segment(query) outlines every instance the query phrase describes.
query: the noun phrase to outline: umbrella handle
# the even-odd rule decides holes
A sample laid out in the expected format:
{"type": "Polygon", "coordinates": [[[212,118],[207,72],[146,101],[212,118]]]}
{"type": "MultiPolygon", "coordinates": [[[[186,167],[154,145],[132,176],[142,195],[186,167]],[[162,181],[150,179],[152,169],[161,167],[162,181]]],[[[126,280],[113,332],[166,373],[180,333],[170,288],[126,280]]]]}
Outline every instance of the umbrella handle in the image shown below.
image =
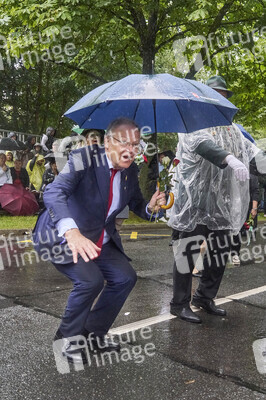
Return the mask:
{"type": "Polygon", "coordinates": [[[170,200],[168,204],[166,205],[162,205],[161,208],[165,210],[169,209],[173,206],[174,202],[174,195],[171,191],[169,194],[169,196],[170,200]]]}
{"type": "MultiPolygon", "coordinates": [[[[169,192],[169,196],[170,200],[168,204],[166,205],[162,205],[161,208],[162,209],[166,210],[171,208],[173,206],[174,202],[174,194],[171,192],[169,192]]],[[[157,186],[156,184],[157,190],[160,190],[160,184],[158,180],[157,182],[157,186]]]]}

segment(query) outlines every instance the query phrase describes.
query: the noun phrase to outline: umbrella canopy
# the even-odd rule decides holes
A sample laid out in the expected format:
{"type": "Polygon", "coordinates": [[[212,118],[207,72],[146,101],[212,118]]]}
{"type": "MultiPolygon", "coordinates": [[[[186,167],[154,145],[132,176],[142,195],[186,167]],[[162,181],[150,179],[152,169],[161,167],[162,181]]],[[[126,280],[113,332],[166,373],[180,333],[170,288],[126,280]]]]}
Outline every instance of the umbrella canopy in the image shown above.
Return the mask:
{"type": "Polygon", "coordinates": [[[25,189],[22,185],[8,184],[4,184],[0,190],[0,203],[3,209],[13,215],[33,215],[40,208],[33,194],[25,189]]]}
{"type": "Polygon", "coordinates": [[[8,138],[2,138],[0,142],[0,152],[1,150],[5,151],[9,150],[12,151],[16,151],[23,150],[25,147],[24,143],[19,141],[16,141],[12,139],[8,138]]]}
{"type": "Polygon", "coordinates": [[[64,114],[77,123],[80,128],[91,128],[106,129],[109,123],[114,119],[121,116],[133,119],[140,127],[149,126],[152,132],[178,132],[185,133],[209,127],[231,124],[237,108],[224,97],[208,86],[200,82],[175,77],[169,74],[145,75],[134,74],[120,80],[104,84],[88,93],[64,114]]]}

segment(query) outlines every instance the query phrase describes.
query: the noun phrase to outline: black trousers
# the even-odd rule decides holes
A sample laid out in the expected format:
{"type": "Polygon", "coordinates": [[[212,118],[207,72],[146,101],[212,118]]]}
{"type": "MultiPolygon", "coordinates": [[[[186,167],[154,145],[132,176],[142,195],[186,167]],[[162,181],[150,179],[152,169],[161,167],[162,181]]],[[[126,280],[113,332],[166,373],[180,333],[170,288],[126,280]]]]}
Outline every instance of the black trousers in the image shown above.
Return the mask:
{"type": "Polygon", "coordinates": [[[203,264],[204,268],[199,283],[198,287],[194,295],[195,298],[213,299],[217,294],[224,272],[230,250],[230,238],[229,231],[221,230],[214,231],[210,230],[204,225],[198,225],[195,230],[189,232],[173,230],[172,238],[174,239],[173,246],[174,256],[175,260],[173,272],[173,298],[170,304],[181,308],[189,305],[191,299],[192,281],[192,272],[195,266],[195,262],[199,255],[201,246],[205,240],[206,245],[207,244],[205,253],[203,257],[203,264]]]}
{"type": "Polygon", "coordinates": [[[68,299],[66,308],[59,328],[60,334],[64,337],[68,337],[83,334],[84,330],[94,333],[99,336],[106,334],[111,326],[136,282],[137,277],[135,272],[124,254],[123,255],[111,240],[103,246],[99,257],[86,263],[80,256],[77,263],[63,264],[65,265],[54,264],[57,269],[73,282],[73,288],[68,299]],[[95,298],[101,293],[96,303],[92,308],[95,298]],[[106,284],[104,287],[104,280],[106,280],[106,284]]]}

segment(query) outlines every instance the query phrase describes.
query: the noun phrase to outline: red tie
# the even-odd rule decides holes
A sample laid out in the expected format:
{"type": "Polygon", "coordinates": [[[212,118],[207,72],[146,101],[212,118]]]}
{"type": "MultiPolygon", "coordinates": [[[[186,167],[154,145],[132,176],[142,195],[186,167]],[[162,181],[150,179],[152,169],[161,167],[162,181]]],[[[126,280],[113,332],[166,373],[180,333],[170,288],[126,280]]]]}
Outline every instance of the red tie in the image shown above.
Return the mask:
{"type": "MultiPolygon", "coordinates": [[[[111,167],[111,172],[110,185],[108,201],[107,216],[111,206],[113,198],[113,183],[115,175],[115,174],[119,171],[112,168],[111,167]]],[[[100,237],[96,244],[101,250],[103,242],[104,234],[104,229],[103,229],[100,237]]],[[[100,255],[100,251],[99,250],[98,255],[100,255]]]]}

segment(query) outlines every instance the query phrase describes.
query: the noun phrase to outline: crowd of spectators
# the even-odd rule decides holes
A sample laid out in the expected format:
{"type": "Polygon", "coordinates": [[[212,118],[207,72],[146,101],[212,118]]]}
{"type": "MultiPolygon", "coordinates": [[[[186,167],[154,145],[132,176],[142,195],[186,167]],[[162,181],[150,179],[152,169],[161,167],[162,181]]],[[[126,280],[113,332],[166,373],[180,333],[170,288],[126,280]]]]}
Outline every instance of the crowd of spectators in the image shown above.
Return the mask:
{"type": "MultiPolygon", "coordinates": [[[[74,128],[70,135],[60,140],[56,141],[56,130],[52,127],[48,127],[42,137],[40,143],[36,141],[36,137],[30,134],[24,143],[18,140],[16,133],[12,132],[5,138],[0,141],[0,208],[1,210],[1,188],[6,184],[17,185],[21,185],[28,191],[33,193],[38,202],[41,210],[43,206],[43,193],[46,188],[57,176],[64,166],[68,158],[70,152],[75,149],[88,145],[102,145],[104,138],[104,130],[86,129],[77,133],[74,128]],[[4,143],[5,148],[10,148],[10,150],[1,150],[3,148],[2,143],[4,143]],[[58,155],[62,155],[61,159],[58,155]]],[[[148,169],[149,181],[155,187],[159,172],[155,157],[151,161],[148,169]]],[[[260,186],[262,190],[260,192],[260,202],[266,216],[266,200],[265,202],[266,183],[263,181],[260,186]]],[[[175,153],[163,151],[158,154],[160,169],[160,156],[169,155],[171,162],[175,153]]]]}
{"type": "MultiPolygon", "coordinates": [[[[48,127],[42,137],[40,142],[37,142],[36,137],[32,135],[28,136],[25,142],[19,141],[16,132],[10,132],[7,138],[3,138],[0,142],[0,209],[5,207],[1,207],[1,193],[2,188],[8,184],[16,187],[23,186],[24,189],[32,193],[38,202],[40,210],[43,208],[43,193],[47,186],[52,183],[57,176],[69,157],[69,153],[74,149],[93,144],[102,145],[104,138],[104,131],[92,129],[82,130],[82,136],[73,130],[69,136],[59,140],[55,140],[56,130],[52,127],[48,127]]],[[[15,197],[16,192],[12,191],[15,197]]]]}
{"type": "Polygon", "coordinates": [[[45,189],[55,178],[58,174],[56,163],[53,153],[51,152],[56,132],[54,128],[48,127],[41,141],[43,144],[36,142],[36,137],[32,136],[28,136],[25,143],[19,141],[16,133],[12,132],[5,138],[0,140],[0,208],[6,209],[3,204],[4,193],[6,200],[7,185],[13,185],[10,191],[10,201],[12,201],[12,195],[16,199],[19,193],[21,197],[24,192],[20,190],[22,185],[25,191],[31,192],[39,204],[39,208],[43,208],[42,198],[42,194],[45,189]],[[1,150],[2,149],[11,149],[9,150],[1,150]],[[45,157],[49,153],[49,157],[45,157]]]}

